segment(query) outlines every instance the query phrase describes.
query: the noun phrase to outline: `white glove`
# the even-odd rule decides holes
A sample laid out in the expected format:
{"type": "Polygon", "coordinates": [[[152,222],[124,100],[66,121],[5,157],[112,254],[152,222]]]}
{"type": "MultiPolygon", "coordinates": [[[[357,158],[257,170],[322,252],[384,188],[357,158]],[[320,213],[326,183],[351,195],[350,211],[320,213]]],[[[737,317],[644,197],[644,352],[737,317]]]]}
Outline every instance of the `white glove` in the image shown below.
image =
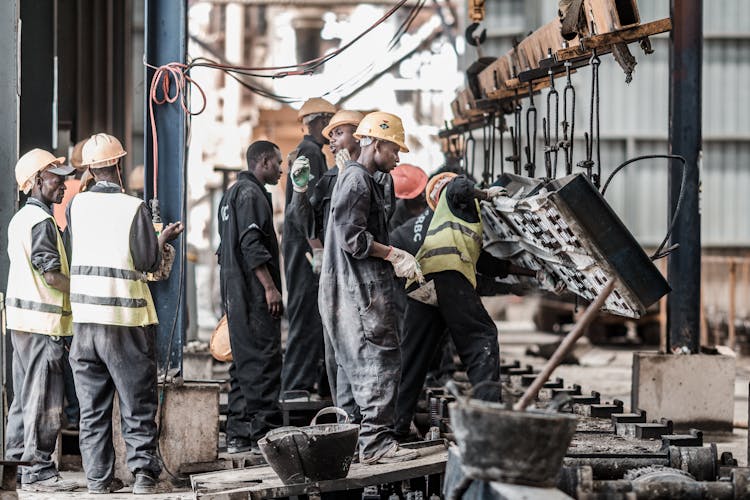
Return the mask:
{"type": "Polygon", "coordinates": [[[346,162],[352,159],[347,149],[342,149],[336,153],[335,158],[335,162],[339,170],[339,176],[343,172],[346,167],[346,162]]]}
{"type": "Polygon", "coordinates": [[[500,196],[507,196],[507,190],[505,187],[497,186],[493,186],[486,189],[485,190],[486,195],[488,200],[491,200],[500,196]]]}
{"type": "Polygon", "coordinates": [[[421,283],[424,282],[424,278],[417,260],[409,253],[403,250],[391,246],[388,254],[386,255],[385,260],[389,261],[393,266],[396,276],[409,279],[415,279],[421,283]]]}
{"type": "Polygon", "coordinates": [[[556,279],[554,275],[544,270],[538,270],[536,273],[536,278],[539,282],[541,287],[551,291],[557,295],[561,294],[565,291],[566,287],[564,281],[556,279]]]}
{"type": "Polygon", "coordinates": [[[323,256],[324,250],[323,248],[312,248],[312,260],[311,264],[313,273],[317,275],[321,274],[323,256]]]}
{"type": "Polygon", "coordinates": [[[304,156],[298,156],[295,160],[290,171],[290,179],[291,179],[294,191],[303,193],[307,191],[310,175],[310,164],[308,159],[304,156]]]}

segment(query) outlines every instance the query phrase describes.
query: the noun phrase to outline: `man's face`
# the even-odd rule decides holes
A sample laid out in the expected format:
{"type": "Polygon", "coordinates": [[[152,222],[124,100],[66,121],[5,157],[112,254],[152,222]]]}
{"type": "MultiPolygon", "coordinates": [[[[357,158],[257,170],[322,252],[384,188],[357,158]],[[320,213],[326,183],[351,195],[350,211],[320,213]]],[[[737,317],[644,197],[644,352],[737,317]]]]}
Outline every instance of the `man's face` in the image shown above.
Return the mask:
{"type": "Polygon", "coordinates": [[[282,174],[281,166],[282,164],[282,156],[280,151],[277,147],[273,154],[266,157],[263,162],[263,179],[265,184],[276,185],[279,181],[282,174]]]}
{"type": "Polygon", "coordinates": [[[356,140],[353,135],[355,128],[353,125],[344,124],[346,125],[339,125],[332,130],[329,137],[330,139],[330,150],[335,155],[338,151],[345,150],[351,150],[355,144],[356,140]]]}
{"type": "Polygon", "coordinates": [[[36,182],[40,188],[40,194],[43,202],[47,204],[59,204],[62,200],[66,189],[65,182],[65,177],[60,175],[54,174],[44,170],[38,177],[36,182]]]}
{"type": "Polygon", "coordinates": [[[388,141],[378,140],[375,145],[375,153],[374,160],[378,170],[387,173],[394,169],[399,164],[399,157],[400,147],[396,144],[388,141]]]}
{"type": "Polygon", "coordinates": [[[317,139],[319,143],[327,144],[329,141],[329,139],[323,135],[323,131],[328,125],[332,116],[333,115],[328,114],[324,114],[316,118],[309,124],[308,129],[310,135],[317,139]]]}

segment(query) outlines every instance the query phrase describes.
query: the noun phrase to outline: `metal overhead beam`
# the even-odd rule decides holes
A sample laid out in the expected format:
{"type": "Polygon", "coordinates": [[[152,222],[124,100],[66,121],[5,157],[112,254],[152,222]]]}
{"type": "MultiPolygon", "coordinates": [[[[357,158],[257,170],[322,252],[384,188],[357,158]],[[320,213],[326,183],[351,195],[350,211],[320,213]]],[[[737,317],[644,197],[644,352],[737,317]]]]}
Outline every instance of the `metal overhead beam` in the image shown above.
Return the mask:
{"type": "MultiPolygon", "coordinates": [[[[165,223],[181,220],[185,223],[186,211],[186,118],[178,99],[177,102],[154,106],[155,121],[158,132],[158,154],[159,158],[158,193],[162,218],[165,223]]],[[[168,280],[150,284],[159,319],[157,348],[160,373],[178,374],[182,368],[182,350],[187,324],[186,299],[186,264],[183,253],[185,234],[172,243],[177,250],[172,272],[168,280]]],[[[187,50],[187,0],[145,0],[145,57],[148,64],[156,67],[172,62],[185,62],[187,50]]],[[[145,82],[146,98],[144,102],[145,144],[144,152],[145,178],[144,198],[147,202],[154,198],[153,180],[154,170],[152,155],[154,142],[150,132],[151,127],[148,109],[148,91],[155,70],[147,67],[145,82]]],[[[174,86],[169,91],[174,94],[174,86]]]]}

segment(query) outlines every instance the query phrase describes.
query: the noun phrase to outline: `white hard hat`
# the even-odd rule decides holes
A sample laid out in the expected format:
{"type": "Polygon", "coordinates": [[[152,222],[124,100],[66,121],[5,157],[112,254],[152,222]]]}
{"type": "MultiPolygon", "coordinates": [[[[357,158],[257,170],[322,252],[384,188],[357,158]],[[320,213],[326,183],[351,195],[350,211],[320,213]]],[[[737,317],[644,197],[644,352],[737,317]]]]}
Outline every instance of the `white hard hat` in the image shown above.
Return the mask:
{"type": "Polygon", "coordinates": [[[113,136],[103,133],[99,133],[91,136],[83,146],[82,155],[82,165],[92,168],[100,168],[115,165],[118,159],[128,154],[123,148],[121,142],[113,136]]]}

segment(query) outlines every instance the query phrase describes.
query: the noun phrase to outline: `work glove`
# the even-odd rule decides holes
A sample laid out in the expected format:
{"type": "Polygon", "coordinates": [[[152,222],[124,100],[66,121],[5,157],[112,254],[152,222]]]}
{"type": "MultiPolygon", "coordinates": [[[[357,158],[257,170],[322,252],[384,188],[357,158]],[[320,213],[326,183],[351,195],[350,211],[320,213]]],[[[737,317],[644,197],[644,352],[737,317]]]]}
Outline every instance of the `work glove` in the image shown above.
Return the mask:
{"type": "Polygon", "coordinates": [[[487,200],[491,200],[500,196],[507,196],[507,190],[505,187],[497,186],[493,186],[484,190],[487,196],[487,200]]]}
{"type": "Polygon", "coordinates": [[[389,251],[384,260],[390,261],[393,266],[396,276],[408,279],[414,279],[422,283],[424,282],[424,278],[422,274],[420,266],[414,256],[403,250],[391,246],[389,251]]]}
{"type": "Polygon", "coordinates": [[[342,149],[336,153],[335,158],[335,162],[339,170],[339,175],[343,172],[346,167],[346,162],[351,159],[350,155],[347,149],[342,149]]]}
{"type": "Polygon", "coordinates": [[[321,274],[323,256],[324,250],[323,248],[312,248],[312,259],[311,264],[313,273],[317,275],[321,274]]]}
{"type": "Polygon", "coordinates": [[[550,290],[557,295],[561,295],[565,291],[566,287],[565,283],[561,280],[556,279],[552,274],[544,270],[538,270],[536,273],[536,278],[542,288],[550,290]]]}
{"type": "Polygon", "coordinates": [[[304,156],[298,156],[295,160],[290,171],[290,176],[293,186],[294,191],[303,193],[307,191],[310,175],[310,164],[308,159],[304,156]]]}

